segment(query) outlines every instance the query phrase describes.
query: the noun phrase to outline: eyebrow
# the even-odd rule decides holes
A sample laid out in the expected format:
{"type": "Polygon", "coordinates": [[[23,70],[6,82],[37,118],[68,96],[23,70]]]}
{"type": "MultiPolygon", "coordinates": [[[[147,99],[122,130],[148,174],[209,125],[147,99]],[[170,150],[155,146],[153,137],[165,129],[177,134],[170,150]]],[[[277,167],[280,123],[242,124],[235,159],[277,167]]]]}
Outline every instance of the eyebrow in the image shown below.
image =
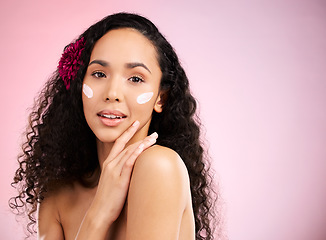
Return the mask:
{"type": "Polygon", "coordinates": [[[109,65],[109,63],[103,60],[92,60],[94,61],[90,62],[88,66],[92,65],[93,64],[98,64],[104,67],[110,66],[109,65]]]}
{"type": "MultiPolygon", "coordinates": [[[[144,64],[139,62],[133,62],[131,63],[126,63],[125,66],[130,69],[138,67],[142,67],[148,71],[150,74],[151,72],[148,67],[144,64]]],[[[92,60],[94,61],[90,62],[88,66],[92,65],[93,64],[98,64],[104,67],[106,67],[110,65],[109,63],[103,60],[92,60]]]]}
{"type": "Polygon", "coordinates": [[[142,67],[148,71],[150,74],[151,72],[147,66],[145,64],[137,62],[132,62],[134,63],[128,63],[127,62],[126,67],[131,69],[134,68],[138,67],[142,67]]]}

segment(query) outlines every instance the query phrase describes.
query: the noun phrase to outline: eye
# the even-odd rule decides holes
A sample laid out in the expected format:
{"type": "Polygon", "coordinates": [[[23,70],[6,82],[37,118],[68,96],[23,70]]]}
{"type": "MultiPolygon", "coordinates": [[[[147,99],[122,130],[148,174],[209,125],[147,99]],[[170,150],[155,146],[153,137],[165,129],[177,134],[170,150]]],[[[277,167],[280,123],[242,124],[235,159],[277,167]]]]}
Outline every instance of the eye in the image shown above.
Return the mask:
{"type": "Polygon", "coordinates": [[[143,78],[139,76],[133,76],[127,80],[131,80],[129,81],[136,83],[144,82],[143,78]]]}
{"type": "Polygon", "coordinates": [[[90,74],[96,78],[105,78],[106,76],[103,72],[97,71],[93,72],[92,74],[90,74]]]}

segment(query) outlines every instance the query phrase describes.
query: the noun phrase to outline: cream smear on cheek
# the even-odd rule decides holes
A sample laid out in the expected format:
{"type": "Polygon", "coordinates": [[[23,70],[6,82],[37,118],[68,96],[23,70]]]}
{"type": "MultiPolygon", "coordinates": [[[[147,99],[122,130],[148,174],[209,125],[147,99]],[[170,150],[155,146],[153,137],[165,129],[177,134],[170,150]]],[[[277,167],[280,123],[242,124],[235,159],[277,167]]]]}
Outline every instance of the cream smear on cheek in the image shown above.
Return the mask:
{"type": "Polygon", "coordinates": [[[88,85],[84,83],[83,86],[83,93],[87,96],[85,97],[92,98],[93,96],[93,91],[88,85]]]}
{"type": "Polygon", "coordinates": [[[138,96],[137,98],[137,102],[138,104],[142,104],[146,103],[151,100],[151,99],[153,96],[153,92],[146,92],[148,93],[144,93],[138,96]]]}

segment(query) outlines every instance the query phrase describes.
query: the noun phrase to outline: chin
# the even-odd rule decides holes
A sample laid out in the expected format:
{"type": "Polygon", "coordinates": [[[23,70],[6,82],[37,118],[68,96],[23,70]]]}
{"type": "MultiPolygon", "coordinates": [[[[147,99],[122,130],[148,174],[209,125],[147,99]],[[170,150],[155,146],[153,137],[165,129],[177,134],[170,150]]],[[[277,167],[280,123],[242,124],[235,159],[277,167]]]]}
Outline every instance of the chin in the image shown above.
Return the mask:
{"type": "Polygon", "coordinates": [[[110,129],[106,129],[108,130],[103,130],[95,132],[94,133],[98,141],[102,142],[103,143],[114,143],[117,139],[122,133],[123,132],[115,130],[117,131],[110,129]]]}

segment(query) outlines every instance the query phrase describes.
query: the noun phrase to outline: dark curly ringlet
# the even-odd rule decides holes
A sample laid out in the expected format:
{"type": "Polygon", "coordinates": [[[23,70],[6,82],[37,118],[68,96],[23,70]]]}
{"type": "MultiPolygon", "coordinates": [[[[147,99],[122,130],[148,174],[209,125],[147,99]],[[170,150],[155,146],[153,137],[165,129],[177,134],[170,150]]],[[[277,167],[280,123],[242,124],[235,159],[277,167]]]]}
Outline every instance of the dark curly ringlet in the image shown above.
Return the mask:
{"type": "Polygon", "coordinates": [[[91,175],[95,175],[99,166],[97,155],[95,136],[88,126],[83,113],[82,96],[82,84],[94,45],[104,34],[113,29],[130,28],[137,30],[151,41],[157,52],[157,57],[162,73],[160,88],[164,94],[163,112],[159,113],[153,112],[149,133],[156,131],[159,135],[157,144],[168,147],[176,151],[184,161],[189,173],[196,230],[196,240],[212,239],[217,217],[215,206],[217,195],[212,185],[212,177],[210,173],[210,164],[203,149],[200,139],[200,123],[196,113],[196,101],[190,92],[188,79],[173,48],[152,22],[145,18],[135,14],[119,13],[107,17],[93,25],[82,34],[78,39],[84,37],[85,43],[85,48],[81,56],[82,63],[75,78],[71,82],[70,90],[67,90],[57,70],[46,84],[35,104],[29,119],[29,126],[26,133],[27,141],[22,145],[23,153],[18,157],[19,167],[15,175],[12,185],[18,189],[19,195],[10,199],[10,207],[20,213],[24,212],[26,206],[29,219],[28,230],[31,234],[35,231],[35,213],[38,203],[42,201],[48,192],[73,181],[79,181],[86,187],[95,187],[98,180],[89,181],[91,175]]]}

